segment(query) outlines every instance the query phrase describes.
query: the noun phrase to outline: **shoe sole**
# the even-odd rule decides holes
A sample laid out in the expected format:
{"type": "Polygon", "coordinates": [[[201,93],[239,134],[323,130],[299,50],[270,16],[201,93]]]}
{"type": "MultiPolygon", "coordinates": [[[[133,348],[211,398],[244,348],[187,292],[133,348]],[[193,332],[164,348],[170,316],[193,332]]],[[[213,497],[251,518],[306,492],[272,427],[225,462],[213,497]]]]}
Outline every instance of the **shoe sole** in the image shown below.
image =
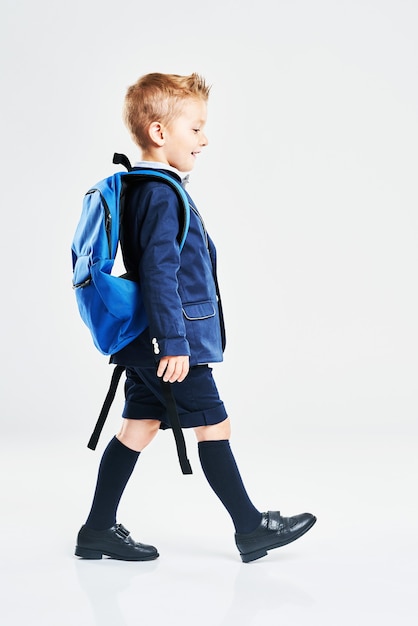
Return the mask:
{"type": "Polygon", "coordinates": [[[259,549],[251,552],[245,553],[240,554],[243,563],[248,563],[263,557],[267,555],[268,551],[273,549],[287,545],[303,536],[305,533],[311,529],[317,520],[316,520],[315,516],[310,524],[304,528],[296,535],[286,540],[277,542],[268,546],[259,549]]]}
{"type": "Polygon", "coordinates": [[[76,545],[75,551],[75,555],[84,559],[91,560],[101,560],[104,555],[108,557],[116,560],[133,561],[149,561],[154,560],[159,557],[158,551],[155,555],[140,557],[142,558],[133,558],[125,557],[112,553],[108,551],[100,551],[81,547],[76,545]]]}

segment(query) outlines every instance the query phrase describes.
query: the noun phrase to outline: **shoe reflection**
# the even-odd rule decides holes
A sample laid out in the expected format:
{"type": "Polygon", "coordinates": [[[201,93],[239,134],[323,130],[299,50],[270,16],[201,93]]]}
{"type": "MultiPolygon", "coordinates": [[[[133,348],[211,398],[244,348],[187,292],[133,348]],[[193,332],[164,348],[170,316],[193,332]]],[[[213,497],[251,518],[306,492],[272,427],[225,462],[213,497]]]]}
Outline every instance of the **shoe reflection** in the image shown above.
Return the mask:
{"type": "Polygon", "coordinates": [[[76,574],[80,586],[87,596],[90,603],[97,626],[113,625],[118,626],[128,626],[121,607],[120,595],[134,584],[135,579],[144,575],[151,575],[158,566],[158,561],[142,562],[133,562],[121,561],[105,558],[99,561],[74,560],[76,574]]]}

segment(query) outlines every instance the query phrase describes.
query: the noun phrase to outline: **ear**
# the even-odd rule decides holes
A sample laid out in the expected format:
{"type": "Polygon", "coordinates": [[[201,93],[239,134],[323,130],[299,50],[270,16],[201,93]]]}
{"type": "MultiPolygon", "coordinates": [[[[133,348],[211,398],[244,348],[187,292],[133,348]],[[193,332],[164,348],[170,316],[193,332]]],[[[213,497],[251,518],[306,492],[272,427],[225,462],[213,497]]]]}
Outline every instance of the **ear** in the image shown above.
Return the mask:
{"type": "Polygon", "coordinates": [[[165,138],[164,129],[160,122],[152,122],[149,127],[148,132],[150,138],[153,143],[158,146],[163,146],[165,142],[165,138]]]}

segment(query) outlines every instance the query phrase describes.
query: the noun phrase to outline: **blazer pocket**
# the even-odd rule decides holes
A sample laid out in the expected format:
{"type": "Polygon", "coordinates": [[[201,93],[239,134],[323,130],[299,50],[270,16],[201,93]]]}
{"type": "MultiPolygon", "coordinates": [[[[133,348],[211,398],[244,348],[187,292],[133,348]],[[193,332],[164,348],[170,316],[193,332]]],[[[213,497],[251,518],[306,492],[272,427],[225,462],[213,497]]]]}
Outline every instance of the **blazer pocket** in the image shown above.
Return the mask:
{"type": "Polygon", "coordinates": [[[183,313],[186,319],[191,320],[201,320],[210,318],[216,316],[216,311],[214,306],[211,301],[206,301],[195,303],[183,304],[183,313]]]}

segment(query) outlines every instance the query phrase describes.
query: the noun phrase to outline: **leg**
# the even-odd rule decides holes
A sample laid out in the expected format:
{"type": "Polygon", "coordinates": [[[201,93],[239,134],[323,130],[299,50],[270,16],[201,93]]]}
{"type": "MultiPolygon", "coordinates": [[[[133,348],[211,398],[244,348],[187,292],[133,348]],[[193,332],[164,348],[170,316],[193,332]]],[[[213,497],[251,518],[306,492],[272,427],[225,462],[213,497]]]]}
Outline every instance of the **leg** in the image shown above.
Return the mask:
{"type": "Polygon", "coordinates": [[[209,483],[230,514],[235,526],[235,540],[243,562],[247,563],[267,555],[268,550],[283,546],[299,538],[311,528],[316,521],[316,517],[309,513],[300,514],[289,518],[281,516],[279,511],[259,512],[250,501],[240,476],[238,468],[229,445],[230,428],[229,419],[215,425],[195,428],[199,449],[199,455],[203,470],[209,483]]]}
{"type": "Polygon", "coordinates": [[[102,554],[128,560],[147,560],[158,557],[158,553],[155,548],[134,542],[129,536],[129,532],[120,525],[116,525],[116,513],[123,492],[136,464],[139,454],[152,440],[158,431],[160,422],[152,419],[142,420],[130,420],[123,421],[122,427],[118,435],[111,440],[104,453],[99,468],[98,477],[93,501],[89,515],[85,524],[79,532],[76,554],[85,558],[101,558],[102,554]]]}
{"type": "Polygon", "coordinates": [[[211,425],[195,427],[194,429],[196,436],[198,442],[209,441],[229,440],[231,435],[231,429],[230,420],[231,419],[227,418],[219,423],[211,425]]]}
{"type": "Polygon", "coordinates": [[[261,521],[261,514],[252,503],[248,496],[242,480],[230,446],[229,441],[231,431],[229,417],[220,423],[208,426],[201,426],[194,429],[198,440],[199,456],[204,473],[211,487],[227,509],[233,521],[236,532],[245,533],[251,532],[257,528],[261,521]]]}
{"type": "Polygon", "coordinates": [[[143,419],[139,420],[131,419],[124,419],[122,422],[121,428],[117,436],[116,436],[119,441],[128,448],[137,452],[141,452],[145,447],[149,445],[159,431],[160,425],[160,421],[152,419],[143,419]]]}
{"type": "Polygon", "coordinates": [[[99,468],[98,478],[91,510],[85,525],[96,530],[102,530],[112,527],[116,522],[116,514],[120,499],[136,464],[139,454],[152,440],[158,431],[159,425],[158,420],[124,420],[119,434],[111,440],[103,455],[99,468]]]}

